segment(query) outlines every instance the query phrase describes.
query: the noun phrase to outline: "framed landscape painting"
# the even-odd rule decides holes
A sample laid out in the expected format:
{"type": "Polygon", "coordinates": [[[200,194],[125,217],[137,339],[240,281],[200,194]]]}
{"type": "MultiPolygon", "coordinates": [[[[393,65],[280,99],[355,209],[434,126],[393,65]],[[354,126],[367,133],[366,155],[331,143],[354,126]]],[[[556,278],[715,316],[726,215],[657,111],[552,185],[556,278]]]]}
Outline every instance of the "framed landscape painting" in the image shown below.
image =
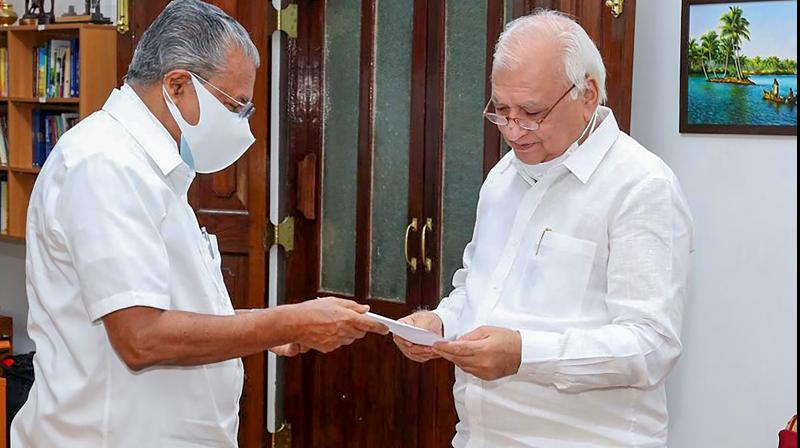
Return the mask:
{"type": "Polygon", "coordinates": [[[797,0],[683,0],[681,54],[680,133],[713,133],[797,135],[797,0]]]}

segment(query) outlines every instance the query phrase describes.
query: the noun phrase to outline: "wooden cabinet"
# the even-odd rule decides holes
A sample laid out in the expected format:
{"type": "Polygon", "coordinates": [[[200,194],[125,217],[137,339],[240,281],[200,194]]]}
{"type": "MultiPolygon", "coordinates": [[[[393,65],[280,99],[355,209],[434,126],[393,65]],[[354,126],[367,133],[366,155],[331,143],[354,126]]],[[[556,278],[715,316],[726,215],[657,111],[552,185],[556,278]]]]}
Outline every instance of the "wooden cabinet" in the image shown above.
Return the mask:
{"type": "Polygon", "coordinates": [[[17,26],[0,28],[0,43],[8,49],[8,97],[0,97],[0,114],[7,116],[6,145],[9,157],[9,163],[0,167],[0,174],[8,179],[8,200],[8,230],[0,239],[13,239],[20,240],[24,239],[28,200],[40,168],[34,165],[33,147],[34,135],[34,123],[32,117],[35,111],[56,111],[79,114],[80,119],[101,108],[116,83],[116,29],[112,26],[85,24],[65,25],[17,26]],[[35,96],[35,67],[37,59],[36,47],[54,39],[61,40],[78,40],[78,74],[80,81],[79,97],[35,96]]]}

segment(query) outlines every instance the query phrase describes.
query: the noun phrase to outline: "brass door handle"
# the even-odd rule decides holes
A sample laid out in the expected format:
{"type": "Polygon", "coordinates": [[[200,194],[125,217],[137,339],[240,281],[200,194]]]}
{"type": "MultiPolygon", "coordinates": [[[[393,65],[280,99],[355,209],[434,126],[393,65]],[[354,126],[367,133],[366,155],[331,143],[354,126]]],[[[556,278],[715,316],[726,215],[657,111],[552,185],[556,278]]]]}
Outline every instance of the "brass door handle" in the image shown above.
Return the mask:
{"type": "Polygon", "coordinates": [[[118,0],[117,5],[117,29],[120,34],[124,34],[128,32],[130,28],[129,5],[129,0],[118,0]]]}
{"type": "Polygon", "coordinates": [[[605,6],[610,9],[613,17],[618,18],[623,14],[624,8],[624,0],[605,0],[605,6]]]}
{"type": "Polygon", "coordinates": [[[433,223],[431,218],[427,218],[426,222],[422,230],[421,241],[421,256],[424,267],[426,272],[431,272],[432,268],[432,259],[426,256],[426,236],[428,231],[433,231],[433,223]]]}
{"type": "Polygon", "coordinates": [[[408,251],[409,243],[409,235],[412,230],[416,232],[418,229],[418,218],[413,218],[411,222],[407,227],[405,232],[404,247],[404,254],[405,260],[412,272],[416,272],[417,268],[417,258],[413,257],[409,257],[409,249],[408,251]]]}

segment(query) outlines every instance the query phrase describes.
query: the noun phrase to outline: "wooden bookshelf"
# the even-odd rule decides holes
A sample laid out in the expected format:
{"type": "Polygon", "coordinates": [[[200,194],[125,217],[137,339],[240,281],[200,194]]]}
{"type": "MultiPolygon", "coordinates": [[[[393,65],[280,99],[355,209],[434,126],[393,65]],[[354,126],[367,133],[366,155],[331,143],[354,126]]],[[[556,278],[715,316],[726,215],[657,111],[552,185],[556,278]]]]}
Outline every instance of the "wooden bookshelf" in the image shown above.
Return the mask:
{"type": "Polygon", "coordinates": [[[28,202],[40,168],[33,166],[32,145],[32,112],[36,109],[79,113],[81,119],[100,109],[117,82],[116,65],[116,28],[111,25],[79,24],[56,24],[40,26],[16,26],[0,28],[0,45],[7,46],[9,62],[9,97],[0,97],[0,108],[8,113],[8,128],[7,143],[9,155],[9,165],[0,167],[0,172],[7,173],[9,194],[9,218],[8,233],[0,236],[0,241],[24,239],[28,202]],[[53,39],[78,39],[80,92],[79,98],[33,97],[35,75],[33,69],[36,58],[35,48],[53,39]]]}

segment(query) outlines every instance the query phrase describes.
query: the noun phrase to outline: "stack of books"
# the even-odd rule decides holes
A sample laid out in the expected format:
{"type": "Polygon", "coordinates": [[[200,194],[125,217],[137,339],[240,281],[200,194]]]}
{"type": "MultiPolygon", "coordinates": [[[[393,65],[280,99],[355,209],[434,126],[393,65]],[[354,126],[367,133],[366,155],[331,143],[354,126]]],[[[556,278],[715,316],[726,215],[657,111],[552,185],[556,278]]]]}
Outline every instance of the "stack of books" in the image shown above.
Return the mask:
{"type": "Polygon", "coordinates": [[[79,96],[79,47],[77,39],[66,40],[54,39],[35,49],[33,97],[57,97],[70,98],[79,96]]]}
{"type": "Polygon", "coordinates": [[[33,133],[32,150],[32,156],[33,166],[43,167],[45,161],[61,136],[78,122],[79,118],[79,113],[34,109],[32,112],[32,129],[33,133]]]}

